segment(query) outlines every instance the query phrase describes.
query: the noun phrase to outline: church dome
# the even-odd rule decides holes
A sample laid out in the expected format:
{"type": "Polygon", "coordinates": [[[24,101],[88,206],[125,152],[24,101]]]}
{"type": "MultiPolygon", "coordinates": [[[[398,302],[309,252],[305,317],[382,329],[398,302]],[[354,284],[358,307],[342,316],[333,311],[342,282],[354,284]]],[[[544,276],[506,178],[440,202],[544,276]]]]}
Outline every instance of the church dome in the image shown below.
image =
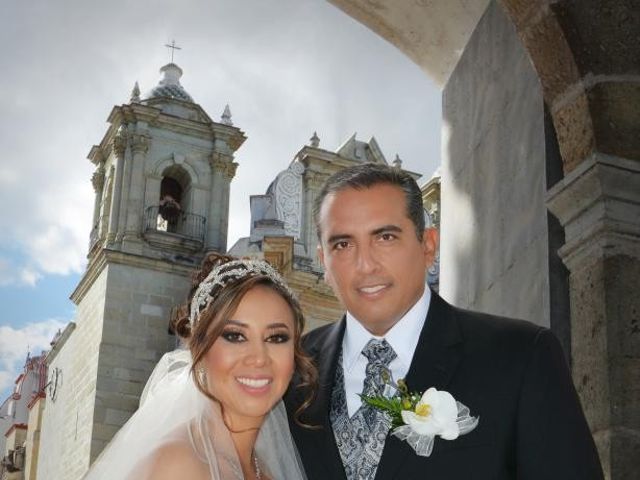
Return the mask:
{"type": "Polygon", "coordinates": [[[157,86],[145,95],[143,100],[148,100],[154,98],[171,98],[189,102],[193,102],[192,98],[180,84],[180,79],[183,73],[182,69],[174,63],[170,63],[159,69],[162,76],[157,86]]]}

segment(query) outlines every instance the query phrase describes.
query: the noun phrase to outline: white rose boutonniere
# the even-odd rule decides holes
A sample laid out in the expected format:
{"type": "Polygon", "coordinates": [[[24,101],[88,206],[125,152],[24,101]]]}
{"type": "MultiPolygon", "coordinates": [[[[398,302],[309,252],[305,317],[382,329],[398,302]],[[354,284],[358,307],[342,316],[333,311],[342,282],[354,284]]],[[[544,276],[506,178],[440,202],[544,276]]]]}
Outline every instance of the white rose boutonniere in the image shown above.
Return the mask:
{"type": "Polygon", "coordinates": [[[386,412],[391,417],[393,430],[392,435],[404,440],[421,456],[430,456],[436,436],[446,440],[453,440],[471,431],[478,425],[479,417],[471,417],[469,408],[454,399],[450,393],[433,388],[429,388],[424,394],[409,393],[404,380],[398,380],[397,385],[390,381],[389,374],[386,379],[385,394],[370,397],[362,396],[362,401],[373,407],[386,412]]]}

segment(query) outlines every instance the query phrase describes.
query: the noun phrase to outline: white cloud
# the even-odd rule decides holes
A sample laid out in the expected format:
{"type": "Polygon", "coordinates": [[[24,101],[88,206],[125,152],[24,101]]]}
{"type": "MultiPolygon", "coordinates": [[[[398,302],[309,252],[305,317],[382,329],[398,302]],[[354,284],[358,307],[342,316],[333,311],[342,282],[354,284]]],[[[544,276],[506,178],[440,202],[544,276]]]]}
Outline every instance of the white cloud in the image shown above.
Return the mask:
{"type": "Polygon", "coordinates": [[[4,62],[12,66],[0,78],[0,145],[4,146],[0,162],[0,256],[12,251],[10,274],[2,275],[0,284],[34,284],[42,275],[78,273],[84,268],[93,207],[93,191],[89,180],[94,167],[85,157],[93,144],[99,143],[107,127],[105,121],[113,105],[125,103],[136,79],[145,93],[157,83],[159,67],[168,60],[163,45],[174,38],[182,48],[175,59],[185,72],[181,83],[214,120],[230,102],[235,124],[246,132],[248,139],[235,157],[240,166],[232,185],[229,244],[249,230],[249,195],[263,193],[276,174],[283,169],[316,130],[323,148],[334,149],[356,130],[364,141],[374,134],[389,160],[398,152],[409,169],[430,175],[439,161],[439,93],[422,72],[396,49],[327,2],[294,0],[264,1],[159,0],[88,2],[80,0],[13,2],[4,16],[0,16],[0,43],[16,46],[5,53],[4,62]]]}
{"type": "Polygon", "coordinates": [[[8,326],[0,326],[0,392],[4,391],[11,386],[24,365],[28,350],[33,355],[39,355],[42,351],[50,349],[50,342],[58,330],[63,328],[67,322],[56,319],[51,319],[40,322],[31,323],[19,328],[8,326]]]}
{"type": "Polygon", "coordinates": [[[30,286],[35,286],[38,281],[42,278],[42,275],[37,271],[29,267],[25,267],[20,271],[19,276],[20,281],[19,283],[30,286]]]}
{"type": "Polygon", "coordinates": [[[35,286],[37,282],[42,276],[37,270],[29,266],[21,266],[10,260],[0,257],[0,287],[11,285],[18,285],[35,286]]]}

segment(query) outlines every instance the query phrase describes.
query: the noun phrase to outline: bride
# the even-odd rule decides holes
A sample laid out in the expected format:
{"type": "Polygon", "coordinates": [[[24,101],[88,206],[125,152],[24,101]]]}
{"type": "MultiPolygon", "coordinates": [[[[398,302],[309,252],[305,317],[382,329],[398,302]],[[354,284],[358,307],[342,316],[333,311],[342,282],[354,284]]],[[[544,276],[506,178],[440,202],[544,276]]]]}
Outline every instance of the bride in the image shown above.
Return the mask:
{"type": "Polygon", "coordinates": [[[300,338],[303,330],[304,320],[298,301],[279,274],[265,261],[235,259],[211,253],[204,261],[202,268],[195,276],[189,302],[180,309],[174,320],[174,329],[189,348],[167,353],[157,365],[144,390],[139,409],[113,439],[85,476],[86,480],[109,479],[203,479],[293,480],[306,478],[289,430],[287,416],[281,399],[294,373],[304,380],[306,385],[315,385],[316,369],[302,352],[300,338]]]}

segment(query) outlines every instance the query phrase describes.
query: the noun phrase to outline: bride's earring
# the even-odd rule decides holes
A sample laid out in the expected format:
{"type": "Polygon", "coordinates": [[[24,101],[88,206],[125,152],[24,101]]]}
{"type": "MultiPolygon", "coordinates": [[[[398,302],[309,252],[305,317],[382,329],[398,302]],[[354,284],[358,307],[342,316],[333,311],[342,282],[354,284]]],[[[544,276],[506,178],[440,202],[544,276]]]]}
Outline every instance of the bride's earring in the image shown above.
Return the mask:
{"type": "Polygon", "coordinates": [[[205,384],[206,382],[206,372],[204,368],[205,367],[200,366],[199,368],[198,366],[197,372],[201,384],[205,384]]]}

